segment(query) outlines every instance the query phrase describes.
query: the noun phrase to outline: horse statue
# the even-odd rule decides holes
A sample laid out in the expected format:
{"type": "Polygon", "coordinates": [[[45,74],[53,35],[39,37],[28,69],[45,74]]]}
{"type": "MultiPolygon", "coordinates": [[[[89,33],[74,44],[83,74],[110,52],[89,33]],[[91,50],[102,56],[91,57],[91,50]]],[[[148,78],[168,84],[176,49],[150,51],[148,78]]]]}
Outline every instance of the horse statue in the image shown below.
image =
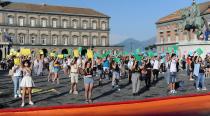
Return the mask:
{"type": "Polygon", "coordinates": [[[204,34],[205,36],[206,31],[210,31],[207,20],[206,21],[205,17],[201,16],[200,10],[198,5],[197,5],[194,0],[193,3],[191,7],[183,9],[182,11],[181,9],[181,16],[183,20],[182,27],[189,32],[192,31],[196,33],[198,38],[200,39],[204,39],[204,34]]]}

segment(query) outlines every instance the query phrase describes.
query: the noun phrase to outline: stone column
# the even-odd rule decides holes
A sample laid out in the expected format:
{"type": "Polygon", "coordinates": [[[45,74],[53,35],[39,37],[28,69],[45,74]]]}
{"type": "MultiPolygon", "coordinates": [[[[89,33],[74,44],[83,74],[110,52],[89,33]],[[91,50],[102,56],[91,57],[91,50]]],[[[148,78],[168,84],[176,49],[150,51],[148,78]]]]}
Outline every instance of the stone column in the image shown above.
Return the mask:
{"type": "Polygon", "coordinates": [[[24,22],[25,27],[26,26],[30,26],[30,24],[29,15],[27,13],[26,18],[26,22],[24,22]]]}
{"type": "Polygon", "coordinates": [[[52,27],[51,20],[51,16],[49,16],[48,19],[47,24],[48,22],[47,27],[52,27]]]}
{"type": "Polygon", "coordinates": [[[58,26],[59,28],[63,28],[62,25],[61,15],[60,17],[59,15],[58,22],[58,26]]]}
{"type": "Polygon", "coordinates": [[[58,45],[64,45],[63,42],[62,38],[63,40],[62,36],[61,31],[59,31],[58,40],[57,46],[58,45]]]}
{"type": "Polygon", "coordinates": [[[70,31],[69,31],[68,44],[68,45],[72,45],[73,41],[72,40],[72,36],[70,31]]]}
{"type": "Polygon", "coordinates": [[[48,33],[49,33],[47,44],[48,45],[52,45],[52,39],[51,30],[50,29],[48,33]]]}
{"type": "Polygon", "coordinates": [[[39,29],[38,31],[38,36],[36,42],[39,46],[41,43],[41,34],[39,29]]]}

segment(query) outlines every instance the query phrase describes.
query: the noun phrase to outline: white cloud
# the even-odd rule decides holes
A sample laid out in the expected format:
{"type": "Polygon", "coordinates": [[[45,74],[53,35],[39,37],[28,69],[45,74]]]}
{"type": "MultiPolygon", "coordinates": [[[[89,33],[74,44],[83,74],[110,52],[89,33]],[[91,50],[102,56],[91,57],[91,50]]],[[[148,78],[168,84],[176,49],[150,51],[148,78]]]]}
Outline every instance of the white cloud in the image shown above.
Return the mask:
{"type": "Polygon", "coordinates": [[[110,34],[110,45],[118,44],[119,43],[129,38],[129,36],[120,34],[110,34]]]}

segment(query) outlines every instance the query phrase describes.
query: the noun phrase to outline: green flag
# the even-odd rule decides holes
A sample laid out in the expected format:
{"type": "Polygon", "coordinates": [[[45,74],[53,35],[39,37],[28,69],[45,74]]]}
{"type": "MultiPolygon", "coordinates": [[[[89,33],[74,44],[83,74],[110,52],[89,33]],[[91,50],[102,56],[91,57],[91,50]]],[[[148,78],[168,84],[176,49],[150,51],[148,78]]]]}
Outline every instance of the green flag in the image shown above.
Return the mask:
{"type": "Polygon", "coordinates": [[[126,56],[130,54],[126,51],[124,52],[123,53],[124,56],[126,56]]]}
{"type": "Polygon", "coordinates": [[[138,61],[142,60],[142,56],[140,56],[137,54],[134,55],[134,56],[137,61],[138,61]]]}
{"type": "Polygon", "coordinates": [[[78,50],[81,55],[82,49],[82,47],[79,47],[78,50]]]}
{"type": "Polygon", "coordinates": [[[153,57],[154,56],[154,52],[150,51],[149,50],[148,55],[149,57],[153,57]]]}
{"type": "Polygon", "coordinates": [[[114,60],[116,63],[120,63],[120,58],[114,58],[114,60]]]}
{"type": "Polygon", "coordinates": [[[138,54],[142,51],[141,50],[139,47],[138,49],[136,49],[135,53],[138,54]]]}
{"type": "Polygon", "coordinates": [[[199,56],[203,54],[203,50],[201,48],[197,48],[199,49],[196,49],[196,52],[199,56]]]}
{"type": "Polygon", "coordinates": [[[68,58],[68,54],[64,54],[65,59],[67,56],[68,58]]]}

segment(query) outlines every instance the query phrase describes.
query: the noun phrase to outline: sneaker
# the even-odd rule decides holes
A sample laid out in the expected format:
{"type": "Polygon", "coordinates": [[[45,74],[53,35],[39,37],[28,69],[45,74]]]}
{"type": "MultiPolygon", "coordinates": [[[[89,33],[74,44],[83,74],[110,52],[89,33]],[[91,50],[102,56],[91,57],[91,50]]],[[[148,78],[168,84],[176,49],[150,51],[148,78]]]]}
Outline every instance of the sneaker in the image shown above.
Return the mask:
{"type": "Polygon", "coordinates": [[[198,91],[200,91],[200,89],[198,88],[195,89],[198,91]]]}
{"type": "Polygon", "coordinates": [[[31,101],[30,100],[29,105],[33,105],[35,104],[31,101]]]}
{"type": "Polygon", "coordinates": [[[175,95],[177,93],[174,89],[173,92],[175,95]]]}
{"type": "Polygon", "coordinates": [[[71,90],[70,89],[69,94],[72,94],[73,92],[73,90],[71,90]]]}
{"type": "Polygon", "coordinates": [[[78,93],[78,91],[74,91],[73,94],[77,95],[78,93]]]}
{"type": "Polygon", "coordinates": [[[205,86],[204,88],[201,89],[204,91],[206,91],[207,90],[205,86]]]}
{"type": "Polygon", "coordinates": [[[22,102],[21,107],[24,107],[25,105],[25,103],[23,103],[22,102]]]}
{"type": "Polygon", "coordinates": [[[173,94],[173,90],[169,90],[171,91],[168,93],[173,94]]]}
{"type": "Polygon", "coordinates": [[[195,80],[191,78],[190,81],[194,81],[195,80]]]}
{"type": "Polygon", "coordinates": [[[14,98],[17,98],[19,96],[15,95],[14,94],[14,98]]]}
{"type": "Polygon", "coordinates": [[[22,97],[21,94],[18,94],[18,97],[21,98],[22,97]]]}

